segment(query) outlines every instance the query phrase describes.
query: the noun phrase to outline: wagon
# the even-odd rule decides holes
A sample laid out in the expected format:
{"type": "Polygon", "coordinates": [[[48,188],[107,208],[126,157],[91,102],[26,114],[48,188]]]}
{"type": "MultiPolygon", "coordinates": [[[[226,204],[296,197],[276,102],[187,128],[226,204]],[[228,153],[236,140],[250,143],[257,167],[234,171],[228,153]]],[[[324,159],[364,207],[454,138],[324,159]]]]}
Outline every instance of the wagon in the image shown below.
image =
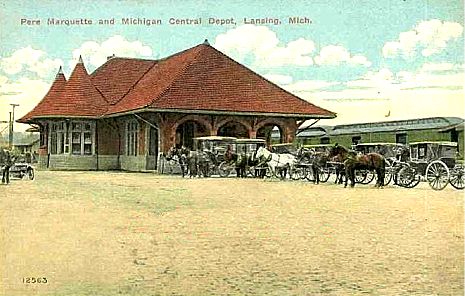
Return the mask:
{"type": "Polygon", "coordinates": [[[431,187],[435,190],[443,190],[449,182],[455,189],[463,189],[465,186],[465,168],[462,162],[458,162],[458,146],[456,142],[432,141],[426,142],[416,142],[410,144],[410,158],[407,162],[397,174],[397,184],[404,187],[414,187],[422,180],[428,182],[431,187]]]}
{"type": "MultiPolygon", "coordinates": [[[[361,143],[354,146],[354,150],[360,153],[365,154],[372,153],[376,153],[380,154],[384,156],[386,161],[386,167],[385,172],[384,185],[388,185],[399,168],[398,161],[398,157],[400,153],[406,146],[400,143],[384,142],[380,142],[376,143],[361,143]]],[[[374,179],[375,175],[372,171],[364,170],[358,170],[356,173],[356,182],[364,184],[369,184],[374,179]]]]}
{"type": "MultiPolygon", "coordinates": [[[[265,147],[267,142],[263,139],[237,139],[236,142],[236,152],[237,154],[241,154],[246,156],[250,159],[252,156],[252,159],[257,150],[261,147],[265,147]]],[[[255,173],[256,169],[262,169],[257,167],[256,168],[257,163],[249,163],[247,167],[247,173],[251,176],[255,176],[256,174],[255,173]]]]}
{"type": "MultiPolygon", "coordinates": [[[[335,163],[331,162],[326,162],[325,166],[319,168],[319,182],[327,182],[331,174],[335,174],[336,166],[335,168],[335,163]]],[[[311,145],[303,145],[302,148],[311,150],[317,153],[323,153],[327,155],[332,146],[334,145],[330,144],[315,144],[311,145]]],[[[309,181],[314,181],[315,177],[313,172],[307,164],[298,164],[304,167],[304,171],[303,176],[309,181]]]]}
{"type": "Polygon", "coordinates": [[[208,155],[210,160],[209,162],[209,172],[213,175],[218,175],[222,176],[222,171],[220,165],[225,162],[224,156],[228,146],[231,146],[234,150],[236,138],[234,137],[212,136],[204,136],[195,138],[194,139],[194,149],[199,152],[201,152],[208,155]]]}
{"type": "MultiPolygon", "coordinates": [[[[259,147],[263,147],[266,145],[266,141],[262,139],[253,139],[243,138],[241,139],[235,139],[231,144],[232,150],[237,154],[251,158],[258,149],[259,147]]],[[[219,172],[220,176],[225,177],[229,176],[231,174],[235,171],[235,164],[227,161],[222,161],[224,162],[220,163],[219,172]]],[[[255,172],[256,166],[252,163],[248,164],[246,169],[247,173],[251,176],[255,176],[255,172]]]]}

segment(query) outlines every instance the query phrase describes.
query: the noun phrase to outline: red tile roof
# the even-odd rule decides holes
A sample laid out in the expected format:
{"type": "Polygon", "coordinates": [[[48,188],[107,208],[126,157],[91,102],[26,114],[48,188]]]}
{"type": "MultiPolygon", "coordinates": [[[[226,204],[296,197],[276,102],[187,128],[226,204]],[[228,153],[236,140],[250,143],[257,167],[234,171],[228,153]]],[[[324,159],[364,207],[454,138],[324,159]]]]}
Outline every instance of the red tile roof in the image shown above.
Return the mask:
{"type": "Polygon", "coordinates": [[[323,115],[334,117],[332,113],[303,100],[272,83],[208,45],[198,45],[198,53],[183,72],[177,77],[166,91],[159,96],[149,107],[164,109],[183,109],[246,112],[294,114],[323,115]]]}
{"type": "Polygon", "coordinates": [[[65,81],[63,74],[58,74],[50,90],[40,103],[29,113],[18,121],[21,122],[26,122],[35,117],[63,116],[82,117],[99,117],[107,111],[108,107],[108,103],[99,91],[93,85],[81,59],[79,60],[70,76],[69,80],[65,81]]]}
{"type": "Polygon", "coordinates": [[[37,116],[102,116],[121,113],[144,108],[155,110],[174,111],[195,110],[199,112],[207,112],[267,113],[282,115],[333,118],[335,114],[303,100],[272,83],[207,44],[202,44],[157,61],[122,58],[112,58],[89,76],[82,63],[77,64],[67,83],[64,82],[64,77],[57,77],[49,92],[34,110],[18,121],[25,122],[37,116]]]}
{"type": "Polygon", "coordinates": [[[115,57],[110,59],[91,74],[91,80],[94,85],[104,96],[110,104],[116,104],[142,77],[157,61],[151,60],[124,58],[115,57]]]}
{"type": "Polygon", "coordinates": [[[66,83],[66,79],[60,67],[55,79],[50,88],[48,92],[35,108],[18,120],[18,122],[26,123],[27,122],[34,117],[43,115],[50,111],[49,107],[51,102],[58,100],[64,88],[66,83]]]}

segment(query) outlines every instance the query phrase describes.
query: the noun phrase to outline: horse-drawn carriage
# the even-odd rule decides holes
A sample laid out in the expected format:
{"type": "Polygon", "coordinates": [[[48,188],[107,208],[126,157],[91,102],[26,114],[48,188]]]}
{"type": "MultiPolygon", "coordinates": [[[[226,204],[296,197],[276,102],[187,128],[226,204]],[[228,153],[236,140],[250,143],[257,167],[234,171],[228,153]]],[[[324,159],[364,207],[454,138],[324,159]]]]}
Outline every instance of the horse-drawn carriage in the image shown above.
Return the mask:
{"type": "Polygon", "coordinates": [[[330,144],[318,144],[314,145],[304,145],[298,148],[296,153],[297,159],[297,163],[294,171],[291,177],[296,180],[299,179],[306,179],[309,181],[317,183],[322,182],[322,183],[327,182],[334,168],[328,160],[326,156],[328,153],[331,146],[330,144]]]}
{"type": "Polygon", "coordinates": [[[205,164],[207,167],[208,172],[206,176],[217,175],[222,175],[221,164],[226,162],[225,154],[229,147],[234,147],[237,139],[234,137],[212,136],[206,136],[194,138],[194,151],[201,157],[205,160],[205,164]]]}
{"type": "Polygon", "coordinates": [[[231,151],[230,152],[231,156],[229,160],[224,160],[219,166],[219,173],[221,177],[226,177],[230,175],[235,173],[240,175],[244,174],[252,176],[257,176],[256,171],[260,171],[267,168],[260,166],[258,161],[255,161],[255,154],[258,149],[266,145],[266,141],[262,139],[250,139],[244,138],[242,139],[237,139],[232,143],[230,147],[231,151]]]}
{"type": "MultiPolygon", "coordinates": [[[[399,143],[384,142],[382,143],[360,143],[354,146],[354,150],[361,154],[376,153],[382,155],[385,159],[385,172],[384,185],[388,185],[399,168],[399,159],[400,155],[405,148],[406,150],[406,145],[399,143]]],[[[372,171],[366,170],[358,170],[355,176],[356,182],[364,184],[368,184],[372,182],[376,175],[372,171]]]]}
{"type": "Polygon", "coordinates": [[[456,189],[465,189],[465,167],[462,161],[458,162],[458,146],[456,142],[433,141],[427,142],[416,142],[410,144],[410,157],[407,161],[403,163],[401,168],[396,175],[398,185],[404,187],[411,188],[417,186],[421,180],[427,181],[433,190],[443,190],[449,182],[456,189]]]}

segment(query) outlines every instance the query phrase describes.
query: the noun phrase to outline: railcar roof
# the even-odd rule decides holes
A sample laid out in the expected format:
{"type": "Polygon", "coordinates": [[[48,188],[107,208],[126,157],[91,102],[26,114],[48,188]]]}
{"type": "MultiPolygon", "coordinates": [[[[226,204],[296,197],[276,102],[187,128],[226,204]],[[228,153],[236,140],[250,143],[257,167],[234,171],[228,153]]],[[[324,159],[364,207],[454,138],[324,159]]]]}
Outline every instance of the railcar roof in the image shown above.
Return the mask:
{"type": "Polygon", "coordinates": [[[417,142],[409,143],[410,146],[425,144],[429,145],[427,144],[442,146],[451,146],[456,147],[459,145],[455,142],[441,141],[424,141],[422,142],[417,142]]]}
{"type": "Polygon", "coordinates": [[[374,143],[360,143],[355,146],[390,146],[388,145],[395,146],[403,146],[405,145],[400,143],[386,142],[387,143],[381,142],[378,142],[374,143]]]}

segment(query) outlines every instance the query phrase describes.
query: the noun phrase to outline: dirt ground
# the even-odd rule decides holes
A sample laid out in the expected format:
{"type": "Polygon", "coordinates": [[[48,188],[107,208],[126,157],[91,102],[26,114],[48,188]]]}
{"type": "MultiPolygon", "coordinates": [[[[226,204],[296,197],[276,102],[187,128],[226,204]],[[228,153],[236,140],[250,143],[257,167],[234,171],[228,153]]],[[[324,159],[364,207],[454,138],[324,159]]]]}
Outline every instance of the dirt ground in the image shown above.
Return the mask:
{"type": "Polygon", "coordinates": [[[39,171],[35,181],[15,180],[8,186],[0,186],[1,263],[1,295],[273,295],[464,295],[464,245],[463,192],[448,186],[445,190],[437,192],[422,184],[413,190],[389,186],[381,190],[367,184],[348,190],[332,184],[315,185],[308,182],[227,178],[191,179],[145,173],[94,172],[59,172],[39,171]],[[26,277],[47,278],[47,283],[23,283],[26,277]]]}

